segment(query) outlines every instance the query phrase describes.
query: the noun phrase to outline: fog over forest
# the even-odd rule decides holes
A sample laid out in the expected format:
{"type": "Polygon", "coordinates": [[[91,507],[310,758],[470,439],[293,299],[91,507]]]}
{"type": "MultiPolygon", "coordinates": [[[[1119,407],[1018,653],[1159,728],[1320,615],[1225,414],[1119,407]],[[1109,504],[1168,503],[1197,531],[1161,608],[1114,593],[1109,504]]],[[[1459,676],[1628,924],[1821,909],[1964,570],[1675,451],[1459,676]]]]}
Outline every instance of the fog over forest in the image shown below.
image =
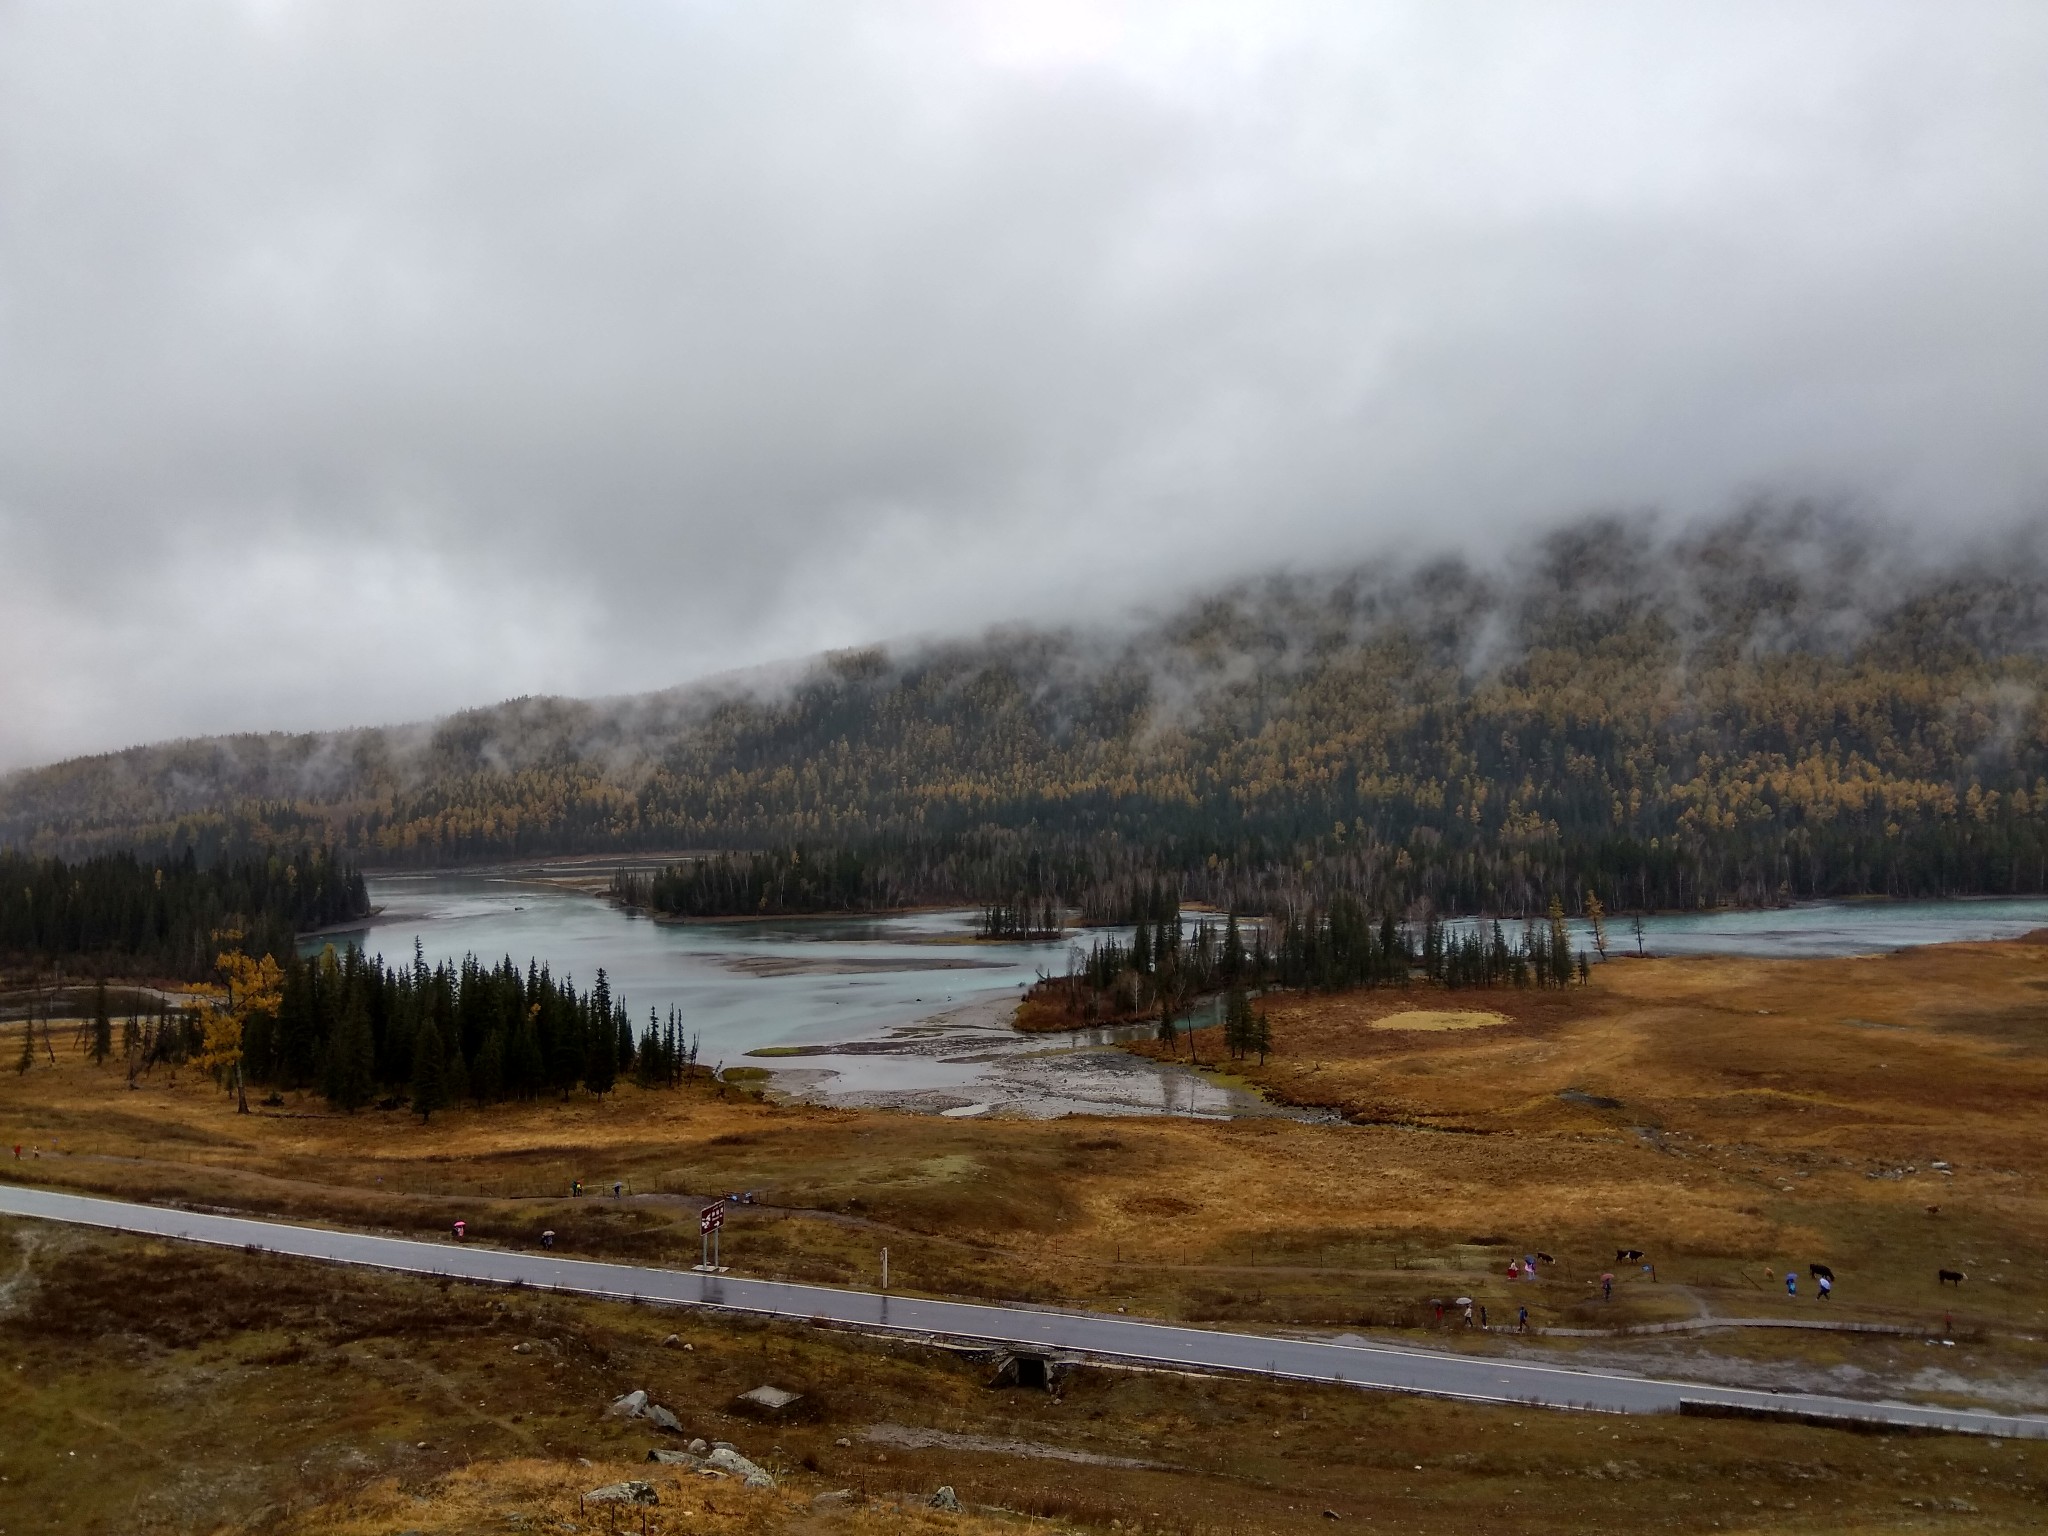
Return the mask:
{"type": "Polygon", "coordinates": [[[1118,628],[1004,626],[978,637],[835,652],[802,666],[597,702],[532,696],[399,728],[199,739],[74,761],[0,781],[0,842],[68,858],[115,850],[212,860],[319,842],[368,867],[441,865],[575,853],[662,855],[739,848],[819,871],[842,906],[1051,897],[1107,911],[1164,881],[1252,911],[1345,892],[1380,906],[1514,911],[1595,889],[1648,908],[1858,894],[1963,894],[2048,889],[2048,563],[2038,534],[1931,554],[1839,511],[1766,505],[1709,526],[1652,534],[1637,519],[1593,519],[1515,547],[1486,567],[1453,558],[1265,578],[1215,590],[1149,622],[1118,628]]]}
{"type": "Polygon", "coordinates": [[[900,637],[973,637],[993,621],[1061,631],[1160,623],[1196,594],[1281,571],[1414,569],[1454,553],[1486,573],[1589,514],[1700,528],[1756,501],[1841,507],[1931,546],[1996,543],[2041,518],[2048,462],[2037,406],[2047,392],[2048,94],[2038,89],[2048,15],[2030,3],[1499,7],[1457,4],[704,6],[77,4],[0,9],[0,568],[0,769],[172,738],[430,720],[495,698],[627,695],[900,637]]]}

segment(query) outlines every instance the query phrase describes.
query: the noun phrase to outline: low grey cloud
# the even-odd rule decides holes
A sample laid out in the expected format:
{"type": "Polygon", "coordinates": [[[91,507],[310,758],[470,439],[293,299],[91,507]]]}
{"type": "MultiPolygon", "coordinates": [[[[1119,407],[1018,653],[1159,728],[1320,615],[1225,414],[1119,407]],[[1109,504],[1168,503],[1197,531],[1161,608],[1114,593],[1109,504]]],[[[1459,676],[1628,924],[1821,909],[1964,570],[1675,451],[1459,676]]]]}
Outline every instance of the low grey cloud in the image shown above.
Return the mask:
{"type": "Polygon", "coordinates": [[[162,6],[71,1],[0,9],[0,767],[166,735],[403,719],[522,692],[640,689],[827,646],[1018,619],[1099,617],[1247,571],[1500,544],[1590,509],[1717,512],[1754,493],[1837,497],[1944,537],[2039,516],[2048,463],[2038,404],[2048,390],[2047,14],[2037,4],[1375,5],[258,3],[162,6]]]}

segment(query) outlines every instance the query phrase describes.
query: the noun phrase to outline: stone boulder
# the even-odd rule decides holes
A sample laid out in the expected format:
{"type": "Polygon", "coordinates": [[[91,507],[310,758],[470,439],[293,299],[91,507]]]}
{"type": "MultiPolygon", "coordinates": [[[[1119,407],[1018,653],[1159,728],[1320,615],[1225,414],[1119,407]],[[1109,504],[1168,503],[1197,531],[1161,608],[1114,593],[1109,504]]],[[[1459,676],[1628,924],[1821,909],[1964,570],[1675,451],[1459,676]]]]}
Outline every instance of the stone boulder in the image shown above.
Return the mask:
{"type": "Polygon", "coordinates": [[[606,1416],[629,1419],[638,1418],[644,1415],[649,1404],[649,1394],[645,1391],[636,1389],[614,1400],[606,1411],[606,1416]]]}
{"type": "Polygon", "coordinates": [[[783,1423],[811,1417],[811,1405],[802,1394],[765,1384],[735,1396],[728,1411],[760,1421],[783,1423]]]}
{"type": "Polygon", "coordinates": [[[947,1512],[959,1512],[962,1507],[953,1488],[949,1484],[940,1487],[928,1502],[930,1507],[947,1512]]]}
{"type": "Polygon", "coordinates": [[[598,1488],[584,1495],[585,1501],[591,1503],[619,1503],[645,1505],[659,1504],[659,1498],[653,1483],[637,1480],[628,1480],[598,1488]]]}
{"type": "Polygon", "coordinates": [[[762,1468],[734,1450],[722,1446],[713,1450],[705,1459],[707,1466],[741,1478],[747,1487],[773,1489],[776,1485],[774,1479],[762,1468]]]}

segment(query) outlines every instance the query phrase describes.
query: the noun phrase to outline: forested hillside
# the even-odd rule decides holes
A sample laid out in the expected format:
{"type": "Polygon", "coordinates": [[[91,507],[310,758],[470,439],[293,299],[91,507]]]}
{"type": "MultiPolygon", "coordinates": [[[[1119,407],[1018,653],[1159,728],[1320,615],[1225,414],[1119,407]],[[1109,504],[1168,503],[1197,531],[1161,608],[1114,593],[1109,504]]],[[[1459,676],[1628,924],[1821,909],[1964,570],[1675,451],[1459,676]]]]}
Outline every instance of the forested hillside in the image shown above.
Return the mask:
{"type": "Polygon", "coordinates": [[[960,643],[834,655],[776,689],[710,688],[615,701],[520,700],[424,726],[315,736],[237,737],[150,747],[20,774],[0,786],[0,840],[51,852],[325,840],[366,865],[431,864],[593,850],[770,849],[869,886],[853,904],[1056,895],[1111,911],[1160,879],[1251,910],[1346,890],[1377,911],[1426,898],[1443,911],[1543,911],[1554,893],[1573,911],[1588,888],[1617,910],[1846,893],[1953,893],[2048,889],[2048,580],[2034,551],[1916,561],[1852,521],[1806,513],[1760,513],[1662,541],[1617,523],[1589,522],[1485,567],[1451,564],[1264,580],[1194,601],[1160,621],[1120,634],[1018,630],[960,643]]]}

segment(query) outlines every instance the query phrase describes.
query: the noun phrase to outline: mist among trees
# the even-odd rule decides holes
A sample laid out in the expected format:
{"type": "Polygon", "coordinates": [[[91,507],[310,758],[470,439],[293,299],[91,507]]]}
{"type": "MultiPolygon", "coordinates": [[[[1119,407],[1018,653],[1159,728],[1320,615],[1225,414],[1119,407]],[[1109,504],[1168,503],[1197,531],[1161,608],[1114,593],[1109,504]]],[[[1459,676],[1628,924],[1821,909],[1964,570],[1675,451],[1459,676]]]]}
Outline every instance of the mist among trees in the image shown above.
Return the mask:
{"type": "Polygon", "coordinates": [[[1456,563],[1265,580],[1207,597],[1123,636],[1023,630],[956,644],[832,655],[787,686],[710,688],[601,703],[525,699],[421,727],[320,736],[226,738],[136,750],[17,775],[0,788],[0,838],[47,852],[228,850],[322,840],[369,868],[593,851],[698,851],[710,857],[654,859],[627,896],[677,914],[881,908],[932,901],[1067,907],[1110,917],[1156,882],[1239,911],[1279,912],[1348,895],[1370,910],[1536,915],[1595,890],[1612,909],[1681,908],[1846,894],[1937,895],[2048,890],[2048,575],[2031,549],[1931,562],[1842,517],[1762,512],[1666,540],[1618,522],[1591,522],[1479,568],[1456,563]]]}

